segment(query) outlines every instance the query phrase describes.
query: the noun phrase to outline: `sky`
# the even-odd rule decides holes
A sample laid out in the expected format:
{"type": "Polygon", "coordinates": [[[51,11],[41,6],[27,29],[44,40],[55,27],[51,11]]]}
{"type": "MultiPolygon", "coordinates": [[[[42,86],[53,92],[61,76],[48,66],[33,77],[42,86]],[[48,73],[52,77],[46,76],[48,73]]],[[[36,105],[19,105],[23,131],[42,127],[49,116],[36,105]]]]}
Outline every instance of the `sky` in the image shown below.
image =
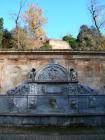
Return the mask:
{"type": "MultiPolygon", "coordinates": [[[[89,1],[90,0],[27,0],[28,2],[24,8],[23,11],[25,11],[25,8],[29,5],[27,4],[32,2],[36,4],[41,8],[42,8],[44,13],[44,17],[47,18],[47,23],[44,27],[44,29],[48,37],[51,38],[61,39],[64,36],[70,34],[76,37],[79,31],[81,25],[85,24],[89,26],[93,25],[90,14],[87,7],[88,7],[89,1]]],[[[0,17],[3,17],[4,19],[4,28],[6,28],[9,30],[13,29],[15,26],[14,22],[13,13],[17,13],[19,6],[19,1],[21,0],[2,0],[2,2],[0,4],[0,17]]],[[[105,0],[101,0],[99,1],[103,1],[105,0]]]]}

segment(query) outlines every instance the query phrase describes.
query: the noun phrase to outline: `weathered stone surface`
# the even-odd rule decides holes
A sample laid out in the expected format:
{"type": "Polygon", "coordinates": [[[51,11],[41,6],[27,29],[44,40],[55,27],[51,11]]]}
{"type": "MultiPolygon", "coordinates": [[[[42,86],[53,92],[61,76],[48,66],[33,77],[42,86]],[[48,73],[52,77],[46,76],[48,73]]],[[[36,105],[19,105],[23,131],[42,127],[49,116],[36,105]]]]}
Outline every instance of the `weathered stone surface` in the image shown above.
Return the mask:
{"type": "Polygon", "coordinates": [[[79,81],[93,88],[100,90],[102,94],[105,94],[105,56],[104,52],[102,53],[98,52],[75,52],[63,50],[64,51],[59,50],[61,51],[46,51],[48,52],[43,51],[39,51],[27,52],[29,51],[19,52],[14,51],[10,52],[0,52],[0,94],[4,94],[9,90],[20,84],[21,84],[21,82],[27,79],[27,75],[29,71],[33,68],[35,68],[38,72],[44,65],[54,62],[52,63],[58,64],[62,66],[68,70],[71,68],[74,68],[78,73],[79,81]]]}
{"type": "MultiPolygon", "coordinates": [[[[65,126],[77,124],[90,125],[104,125],[103,116],[104,118],[105,112],[105,95],[100,95],[98,91],[94,89],[91,88],[85,84],[80,84],[78,80],[78,74],[75,70],[75,69],[71,67],[67,69],[60,65],[53,62],[54,63],[48,63],[48,64],[44,66],[39,70],[32,69],[31,72],[27,72],[27,78],[22,83],[11,90],[8,90],[7,94],[5,95],[1,95],[0,102],[0,124],[17,125],[17,126],[26,125],[45,125],[54,125],[65,126]]],[[[23,64],[19,68],[19,66],[15,65],[11,70],[11,66],[7,66],[9,72],[10,71],[12,70],[12,77],[16,77],[20,76],[19,79],[20,79],[22,75],[20,75],[24,70],[22,71],[24,68],[26,73],[26,70],[23,64]]]]}
{"type": "Polygon", "coordinates": [[[69,44],[69,43],[66,42],[66,41],[54,39],[50,39],[49,42],[49,43],[52,47],[52,49],[68,49],[72,50],[72,49],[69,44]]]}
{"type": "Polygon", "coordinates": [[[13,104],[12,105],[12,109],[11,112],[30,112],[33,114],[59,114],[70,114],[75,113],[77,114],[84,113],[85,110],[88,113],[98,113],[100,112],[104,113],[104,101],[103,96],[99,96],[100,100],[96,97],[98,97],[98,92],[95,90],[87,86],[78,83],[78,79],[77,76],[75,80],[70,77],[74,74],[70,71],[68,71],[63,67],[57,64],[52,63],[47,65],[46,65],[39,70],[38,72],[34,71],[28,74],[32,74],[30,79],[19,86],[7,92],[7,95],[9,95],[9,105],[13,104]],[[98,105],[98,103],[101,101],[100,105],[98,106],[96,105],[96,101],[98,105]],[[83,96],[85,97],[83,99],[82,95],[83,96]],[[84,107],[82,110],[82,106],[84,107]],[[82,101],[86,100],[85,101],[85,102],[82,101]]]}

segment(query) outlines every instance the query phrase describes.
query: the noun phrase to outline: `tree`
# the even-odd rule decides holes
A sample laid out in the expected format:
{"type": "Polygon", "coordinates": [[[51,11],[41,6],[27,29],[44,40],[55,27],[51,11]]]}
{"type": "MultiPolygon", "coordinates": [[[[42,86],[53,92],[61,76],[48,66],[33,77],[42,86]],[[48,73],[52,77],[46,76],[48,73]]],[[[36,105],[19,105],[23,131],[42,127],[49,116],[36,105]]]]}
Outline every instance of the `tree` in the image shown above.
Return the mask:
{"type": "Polygon", "coordinates": [[[30,38],[33,48],[40,47],[42,46],[44,41],[45,41],[46,36],[44,30],[43,31],[43,26],[46,22],[46,20],[43,16],[43,12],[41,8],[40,8],[34,4],[31,4],[28,9],[23,15],[23,19],[26,25],[28,35],[30,38]]]}
{"type": "Polygon", "coordinates": [[[2,48],[2,44],[3,34],[3,18],[0,18],[0,48],[2,48]]]}
{"type": "Polygon", "coordinates": [[[15,14],[16,19],[15,17],[15,22],[16,30],[18,28],[19,24],[19,20],[21,16],[21,12],[24,6],[27,1],[28,0],[21,0],[19,3],[19,9],[17,13],[18,14],[15,14]]]}
{"type": "Polygon", "coordinates": [[[43,13],[42,9],[37,6],[34,4],[29,5],[29,6],[25,13],[24,11],[22,14],[22,9],[26,1],[27,0],[22,0],[22,4],[21,2],[20,5],[18,13],[16,16],[15,23],[16,25],[13,31],[12,32],[12,38],[13,36],[12,43],[13,43],[15,48],[19,49],[23,49],[23,48],[27,49],[31,49],[43,46],[43,42],[45,41],[45,32],[43,30],[43,25],[44,25],[46,21],[44,17],[43,18],[43,13]],[[20,23],[19,25],[20,18],[23,24],[21,24],[25,27],[23,28],[20,23]]]}
{"type": "Polygon", "coordinates": [[[104,50],[105,48],[105,37],[101,35],[100,37],[97,31],[97,29],[92,26],[93,27],[89,27],[86,25],[82,25],[80,28],[80,29],[79,33],[77,37],[77,41],[79,45],[80,48],[84,50],[104,50]]]}
{"type": "Polygon", "coordinates": [[[19,43],[21,39],[19,37],[20,37],[19,33],[20,33],[19,21],[21,17],[21,13],[24,6],[27,0],[20,0],[19,5],[19,9],[17,13],[16,15],[15,13],[15,18],[16,16],[15,21],[15,29],[16,27],[15,32],[15,38],[18,38],[15,40],[17,40],[17,44],[18,46],[16,47],[21,48],[23,47],[19,45],[21,44],[19,43]],[[16,37],[16,36],[17,36],[17,37],[16,37]]]}
{"type": "Polygon", "coordinates": [[[99,3],[98,4],[98,0],[90,0],[90,3],[88,7],[90,13],[95,27],[97,30],[99,35],[101,35],[101,31],[104,27],[105,29],[105,5],[103,5],[99,3]]]}
{"type": "Polygon", "coordinates": [[[29,41],[26,30],[21,27],[18,26],[18,28],[16,28],[11,31],[12,37],[12,41],[11,41],[13,46],[15,47],[13,48],[20,49],[24,49],[28,47],[26,46],[30,43],[27,41],[29,41]],[[18,31],[17,32],[17,30],[18,30],[18,31]]]}
{"type": "Polygon", "coordinates": [[[2,44],[3,48],[11,48],[12,46],[11,42],[12,38],[12,36],[11,32],[6,29],[3,30],[3,35],[2,44]]]}
{"type": "Polygon", "coordinates": [[[71,35],[67,35],[65,36],[61,39],[69,43],[72,48],[77,48],[78,46],[76,39],[77,38],[75,38],[71,35]]]}

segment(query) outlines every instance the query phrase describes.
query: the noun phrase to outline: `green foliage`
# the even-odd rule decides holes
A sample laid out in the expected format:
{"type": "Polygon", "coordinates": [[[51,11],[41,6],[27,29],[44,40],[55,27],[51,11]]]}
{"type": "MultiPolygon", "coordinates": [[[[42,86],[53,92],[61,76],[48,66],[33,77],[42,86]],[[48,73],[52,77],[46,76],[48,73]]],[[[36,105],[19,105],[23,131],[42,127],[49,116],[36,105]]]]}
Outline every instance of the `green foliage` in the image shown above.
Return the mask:
{"type": "Polygon", "coordinates": [[[86,50],[105,50],[105,37],[103,35],[99,35],[99,33],[98,33],[96,28],[94,27],[88,27],[87,25],[83,25],[80,27],[80,31],[77,37],[77,41],[79,45],[79,49],[86,50]]]}
{"type": "Polygon", "coordinates": [[[65,36],[61,39],[69,43],[69,45],[73,48],[77,48],[78,46],[78,42],[77,44],[76,38],[75,38],[71,35],[67,35],[65,36]]]}
{"type": "Polygon", "coordinates": [[[74,50],[105,50],[105,35],[104,37],[101,33],[100,36],[96,28],[92,26],[93,27],[89,27],[86,25],[82,25],[80,28],[80,30],[77,36],[77,39],[75,38],[71,35],[67,35],[62,38],[65,42],[66,40],[74,50]]]}
{"type": "Polygon", "coordinates": [[[3,35],[2,44],[3,48],[12,48],[12,46],[11,39],[12,41],[12,36],[11,32],[6,29],[3,30],[3,35]]]}
{"type": "Polygon", "coordinates": [[[0,48],[2,48],[2,44],[3,34],[3,18],[0,18],[0,48]]]}
{"type": "Polygon", "coordinates": [[[40,48],[43,49],[52,49],[52,46],[50,44],[46,43],[40,48]]]}
{"type": "Polygon", "coordinates": [[[21,28],[23,27],[19,27],[14,29],[11,31],[12,38],[11,42],[13,46],[13,48],[20,49],[28,48],[26,47],[31,45],[29,45],[29,40],[27,35],[27,31],[26,33],[25,29],[21,28]]]}

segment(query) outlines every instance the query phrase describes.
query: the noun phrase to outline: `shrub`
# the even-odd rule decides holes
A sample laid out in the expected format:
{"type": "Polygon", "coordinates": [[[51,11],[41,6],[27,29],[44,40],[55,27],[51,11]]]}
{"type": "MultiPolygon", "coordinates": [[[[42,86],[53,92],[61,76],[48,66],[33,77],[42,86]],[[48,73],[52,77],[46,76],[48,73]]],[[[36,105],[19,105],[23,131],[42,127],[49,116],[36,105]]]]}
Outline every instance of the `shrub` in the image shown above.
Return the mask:
{"type": "Polygon", "coordinates": [[[40,48],[43,49],[52,49],[52,46],[50,44],[46,43],[40,48]]]}
{"type": "Polygon", "coordinates": [[[61,39],[69,43],[69,45],[73,48],[77,48],[78,46],[78,42],[77,44],[76,38],[75,38],[71,35],[67,35],[65,36],[61,39]]]}

